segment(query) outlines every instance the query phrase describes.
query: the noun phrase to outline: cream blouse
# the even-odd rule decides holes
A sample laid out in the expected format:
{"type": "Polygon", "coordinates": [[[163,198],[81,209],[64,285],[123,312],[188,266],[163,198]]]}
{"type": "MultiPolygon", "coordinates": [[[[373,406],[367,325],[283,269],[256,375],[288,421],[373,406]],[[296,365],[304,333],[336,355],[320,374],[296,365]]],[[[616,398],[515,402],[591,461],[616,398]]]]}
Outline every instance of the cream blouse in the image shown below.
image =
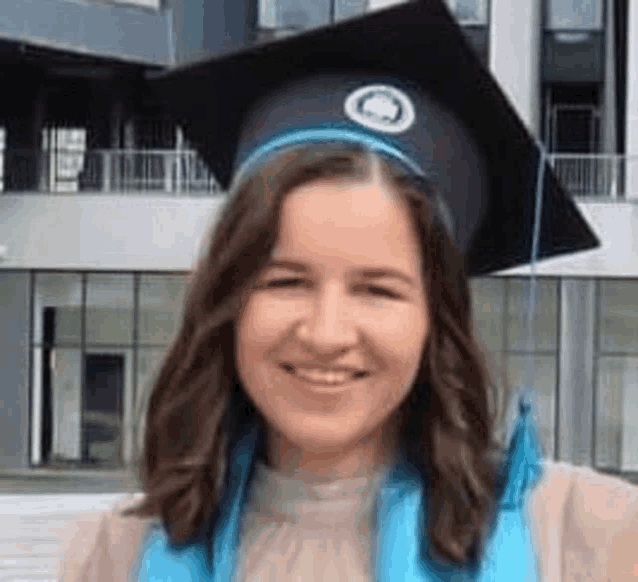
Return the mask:
{"type": "Polygon", "coordinates": [[[319,479],[315,474],[302,470],[292,474],[276,472],[259,460],[249,494],[240,532],[240,544],[237,558],[235,582],[368,582],[370,578],[370,541],[368,536],[375,494],[387,471],[387,467],[379,467],[367,473],[337,480],[319,479]]]}

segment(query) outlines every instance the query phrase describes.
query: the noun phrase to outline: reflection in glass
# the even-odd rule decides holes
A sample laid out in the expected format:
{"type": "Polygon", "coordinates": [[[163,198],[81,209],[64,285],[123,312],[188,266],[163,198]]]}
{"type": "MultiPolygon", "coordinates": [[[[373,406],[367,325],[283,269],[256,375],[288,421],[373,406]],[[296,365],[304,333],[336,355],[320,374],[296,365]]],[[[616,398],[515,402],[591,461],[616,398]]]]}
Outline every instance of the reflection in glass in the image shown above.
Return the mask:
{"type": "Polygon", "coordinates": [[[334,0],[335,13],[335,20],[339,20],[356,16],[361,14],[365,11],[366,5],[366,0],[334,0]]]}
{"type": "Polygon", "coordinates": [[[598,29],[602,28],[602,0],[547,0],[547,26],[551,29],[598,29]]]}
{"type": "Polygon", "coordinates": [[[488,21],[487,6],[487,0],[446,0],[459,23],[466,24],[487,25],[488,21]]]}
{"type": "Polygon", "coordinates": [[[472,311],[474,331],[477,339],[486,349],[492,352],[499,352],[504,349],[503,340],[504,288],[504,279],[500,278],[483,277],[470,279],[470,294],[472,298],[472,311]]]}
{"type": "Polygon", "coordinates": [[[330,0],[314,0],[310,2],[303,0],[259,0],[259,28],[266,29],[282,28],[305,29],[328,24],[330,19],[330,0]]]}
{"type": "Polygon", "coordinates": [[[131,345],[133,337],[133,276],[117,274],[90,274],[88,278],[87,291],[86,324],[86,344],[106,344],[131,345]]]}
{"type": "Polygon", "coordinates": [[[391,6],[404,3],[411,0],[368,0],[367,11],[374,11],[384,9],[391,6]]]}
{"type": "Polygon", "coordinates": [[[134,420],[136,437],[135,442],[135,446],[139,448],[143,447],[143,441],[145,425],[145,415],[153,385],[159,371],[164,358],[167,352],[168,348],[139,348],[138,352],[137,375],[137,396],[135,406],[134,420]]]}
{"type": "Polygon", "coordinates": [[[529,278],[509,280],[508,304],[507,349],[517,351],[548,351],[557,349],[558,316],[558,291],[557,280],[549,279],[537,280],[533,329],[534,339],[530,342],[528,327],[528,310],[530,283],[529,278]]]}
{"type": "Polygon", "coordinates": [[[638,357],[601,357],[598,362],[597,408],[596,413],[596,467],[618,470],[638,470],[638,390],[638,357]]]}
{"type": "Polygon", "coordinates": [[[172,342],[179,328],[186,290],[186,276],[142,275],[140,282],[138,335],[140,344],[148,344],[165,345],[172,342]]]}
{"type": "Polygon", "coordinates": [[[57,348],[50,357],[51,381],[49,386],[43,386],[43,390],[50,390],[52,407],[52,444],[50,460],[54,462],[60,462],[71,461],[78,462],[82,460],[81,447],[81,416],[82,390],[81,375],[82,371],[81,360],[81,353],[79,349],[71,349],[57,348]]]}
{"type": "Polygon", "coordinates": [[[82,439],[84,460],[92,464],[121,465],[124,459],[123,450],[123,434],[125,394],[132,394],[132,387],[127,385],[125,377],[131,375],[126,373],[126,365],[130,366],[130,358],[127,353],[96,353],[92,352],[85,355],[85,378],[82,397],[82,439]]]}
{"type": "Polygon", "coordinates": [[[50,313],[50,318],[47,324],[50,328],[49,333],[50,337],[56,345],[79,345],[81,341],[81,313],[82,291],[82,277],[78,274],[54,273],[36,273],[34,308],[34,338],[36,345],[44,342],[45,319],[50,313]]]}
{"type": "Polygon", "coordinates": [[[603,280],[600,284],[600,325],[599,348],[601,352],[624,352],[638,354],[638,308],[636,301],[638,294],[638,281],[628,280],[603,280]]]}

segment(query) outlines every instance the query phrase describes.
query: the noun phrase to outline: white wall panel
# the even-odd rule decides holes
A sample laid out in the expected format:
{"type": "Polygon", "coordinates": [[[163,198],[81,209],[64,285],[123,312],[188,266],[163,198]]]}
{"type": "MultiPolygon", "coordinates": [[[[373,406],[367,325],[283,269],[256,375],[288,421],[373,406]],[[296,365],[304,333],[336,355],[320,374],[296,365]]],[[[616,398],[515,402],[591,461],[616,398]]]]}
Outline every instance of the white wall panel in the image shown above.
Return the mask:
{"type": "Polygon", "coordinates": [[[196,259],[202,241],[207,238],[211,227],[227,198],[192,199],[84,196],[46,196],[30,194],[19,196],[3,196],[0,200],[0,243],[8,246],[7,258],[0,263],[0,268],[135,270],[189,270],[196,259]]]}
{"type": "Polygon", "coordinates": [[[491,0],[490,29],[489,67],[530,131],[538,137],[540,128],[540,65],[541,43],[541,2],[537,0],[491,0]]]}

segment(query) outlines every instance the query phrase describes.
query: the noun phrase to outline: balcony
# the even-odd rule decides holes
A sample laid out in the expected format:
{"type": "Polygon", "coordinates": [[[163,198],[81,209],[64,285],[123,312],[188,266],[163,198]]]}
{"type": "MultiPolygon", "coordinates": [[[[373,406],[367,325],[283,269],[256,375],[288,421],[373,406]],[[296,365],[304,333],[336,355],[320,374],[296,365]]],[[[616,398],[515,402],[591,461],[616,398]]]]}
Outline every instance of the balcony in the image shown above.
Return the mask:
{"type": "Polygon", "coordinates": [[[614,200],[622,200],[633,197],[638,191],[638,156],[629,156],[618,154],[587,154],[579,153],[573,154],[562,153],[550,155],[550,162],[558,180],[572,196],[580,198],[592,198],[614,200]]]}
{"type": "MultiPolygon", "coordinates": [[[[9,193],[24,192],[58,194],[70,194],[77,193],[115,195],[154,195],[181,197],[205,197],[225,194],[217,181],[195,150],[177,150],[87,149],[75,147],[66,147],[48,151],[18,150],[0,150],[0,192],[9,193]],[[30,166],[37,168],[37,180],[27,180],[30,166]]],[[[579,198],[592,198],[621,201],[638,193],[638,157],[613,154],[561,154],[549,155],[550,163],[559,181],[570,195],[579,198]]]]}
{"type": "Polygon", "coordinates": [[[200,158],[195,150],[124,150],[68,148],[57,148],[49,151],[17,150],[0,150],[0,192],[10,193],[23,192],[59,194],[70,194],[77,193],[115,195],[154,195],[181,197],[205,197],[224,194],[217,181],[200,158]],[[29,172],[29,168],[37,168],[37,180],[24,179],[29,172]]]}

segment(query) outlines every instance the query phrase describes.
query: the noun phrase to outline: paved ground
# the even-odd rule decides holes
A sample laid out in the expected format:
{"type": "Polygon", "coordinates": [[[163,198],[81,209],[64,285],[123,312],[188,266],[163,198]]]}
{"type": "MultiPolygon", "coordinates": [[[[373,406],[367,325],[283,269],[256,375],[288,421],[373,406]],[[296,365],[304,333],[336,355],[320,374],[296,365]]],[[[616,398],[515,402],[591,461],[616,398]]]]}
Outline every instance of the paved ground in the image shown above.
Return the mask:
{"type": "Polygon", "coordinates": [[[116,500],[124,494],[138,490],[136,482],[123,473],[101,473],[77,475],[31,471],[27,473],[0,474],[0,582],[36,582],[53,581],[58,563],[60,545],[59,532],[66,528],[86,512],[105,510],[111,507],[116,500]]]}

